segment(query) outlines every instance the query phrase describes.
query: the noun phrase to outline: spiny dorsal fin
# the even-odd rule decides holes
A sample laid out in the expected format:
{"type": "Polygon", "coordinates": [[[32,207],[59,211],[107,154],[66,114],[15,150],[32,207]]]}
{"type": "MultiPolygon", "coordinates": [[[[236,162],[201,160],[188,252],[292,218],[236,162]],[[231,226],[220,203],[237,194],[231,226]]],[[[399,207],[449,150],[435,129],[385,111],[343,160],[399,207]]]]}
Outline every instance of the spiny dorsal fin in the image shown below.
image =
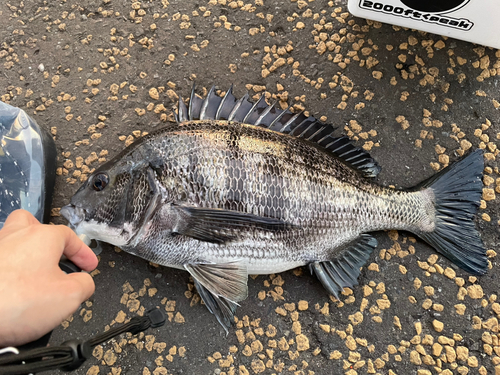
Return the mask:
{"type": "Polygon", "coordinates": [[[275,103],[268,105],[263,94],[256,103],[250,102],[248,93],[239,100],[232,94],[232,85],[223,98],[216,95],[214,85],[204,99],[195,94],[195,85],[193,85],[188,108],[180,98],[176,118],[177,122],[196,120],[225,120],[241,122],[246,124],[259,126],[308,140],[324,148],[353,168],[359,171],[366,177],[376,177],[381,169],[377,162],[367,152],[353,144],[349,138],[345,136],[337,137],[332,135],[336,128],[332,125],[324,123],[312,116],[306,116],[303,112],[293,113],[291,107],[283,111],[277,107],[275,103]]]}
{"type": "Polygon", "coordinates": [[[215,86],[212,86],[203,103],[202,108],[200,114],[200,120],[207,119],[214,119],[216,115],[218,109],[222,100],[223,99],[216,95],[215,90],[215,86]]]}
{"type": "Polygon", "coordinates": [[[177,114],[175,114],[175,118],[177,123],[181,123],[188,120],[188,111],[186,106],[181,97],[179,97],[178,108],[177,114]]]}

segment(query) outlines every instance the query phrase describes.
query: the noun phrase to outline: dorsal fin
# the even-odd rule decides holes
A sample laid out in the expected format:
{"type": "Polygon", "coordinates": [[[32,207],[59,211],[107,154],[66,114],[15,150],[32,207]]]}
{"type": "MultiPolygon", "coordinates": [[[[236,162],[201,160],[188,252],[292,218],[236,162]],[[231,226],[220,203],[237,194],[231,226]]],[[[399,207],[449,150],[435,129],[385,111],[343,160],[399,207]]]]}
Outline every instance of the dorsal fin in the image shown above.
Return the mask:
{"type": "Polygon", "coordinates": [[[232,85],[223,98],[216,95],[214,85],[204,99],[195,94],[195,85],[193,85],[188,108],[180,97],[176,118],[177,122],[196,120],[227,120],[241,122],[246,124],[259,126],[307,140],[317,144],[360,172],[366,177],[376,177],[381,169],[377,162],[364,150],[354,145],[346,135],[339,137],[332,135],[336,128],[330,124],[324,123],[312,116],[306,116],[303,112],[293,113],[290,108],[283,110],[277,108],[276,103],[268,105],[263,94],[256,103],[250,101],[248,93],[239,100],[232,94],[232,85]]]}

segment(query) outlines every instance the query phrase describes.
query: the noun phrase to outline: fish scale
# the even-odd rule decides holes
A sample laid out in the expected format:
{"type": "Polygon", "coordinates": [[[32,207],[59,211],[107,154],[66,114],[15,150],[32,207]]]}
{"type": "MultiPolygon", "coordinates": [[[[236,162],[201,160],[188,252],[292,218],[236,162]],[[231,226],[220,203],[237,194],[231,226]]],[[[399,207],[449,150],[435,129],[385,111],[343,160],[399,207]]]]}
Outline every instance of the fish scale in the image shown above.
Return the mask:
{"type": "Polygon", "coordinates": [[[268,274],[308,265],[328,291],[337,298],[344,287],[352,287],[377,244],[370,232],[389,229],[407,230],[422,238],[459,266],[473,274],[485,274],[488,265],[486,251],[472,222],[482,193],[481,172],[485,166],[481,150],[475,151],[413,189],[401,190],[380,186],[371,179],[379,173],[381,167],[365,151],[355,146],[344,136],[336,137],[332,126],[300,113],[280,110],[261,99],[255,106],[244,97],[238,100],[228,91],[223,98],[216,97],[213,87],[205,99],[199,98],[192,91],[189,108],[180,100],[176,123],[149,133],[96,170],[61,211],[78,233],[119,246],[124,250],[158,264],[187,270],[192,276],[200,296],[225,329],[229,327],[238,302],[247,298],[247,274],[268,274]]]}
{"type": "MultiPolygon", "coordinates": [[[[176,127],[169,132],[168,127],[162,136],[170,138],[171,142],[167,149],[161,148],[162,142],[157,142],[155,138],[145,142],[144,147],[160,157],[164,166],[157,180],[169,197],[175,197],[197,207],[220,209],[239,210],[245,213],[275,218],[296,225],[298,229],[269,233],[269,242],[278,241],[284,249],[280,255],[286,260],[287,253],[292,253],[305,264],[311,259],[322,261],[332,258],[331,252],[355,238],[361,233],[385,229],[412,229],[419,221],[426,220],[421,193],[409,193],[380,187],[360,180],[359,175],[337,160],[312,146],[301,141],[297,147],[297,138],[286,136],[258,127],[238,123],[206,121],[193,121],[182,124],[181,131],[176,127]],[[288,197],[276,196],[276,191],[288,191],[288,197]],[[239,194],[239,200],[232,199],[238,193],[246,192],[246,196],[239,194]],[[241,185],[238,176],[243,175],[245,179],[241,185]],[[242,141],[230,142],[231,137],[242,141]]],[[[162,240],[139,251],[142,257],[159,259],[157,253],[161,253],[161,264],[176,265],[177,253],[188,251],[201,260],[208,244],[189,238],[185,238],[186,244],[180,248],[178,243],[173,246],[165,247],[162,240]]],[[[249,228],[244,240],[256,241],[263,230],[249,228]]],[[[249,262],[248,273],[262,273],[255,263],[249,262]]],[[[232,261],[238,258],[218,255],[217,261],[232,261]]],[[[244,245],[234,241],[224,247],[230,249],[244,245]]],[[[164,221],[163,215],[158,215],[154,220],[164,221]]],[[[156,237],[157,233],[151,232],[147,236],[156,237]]],[[[258,253],[248,256],[259,258],[258,253]]]]}

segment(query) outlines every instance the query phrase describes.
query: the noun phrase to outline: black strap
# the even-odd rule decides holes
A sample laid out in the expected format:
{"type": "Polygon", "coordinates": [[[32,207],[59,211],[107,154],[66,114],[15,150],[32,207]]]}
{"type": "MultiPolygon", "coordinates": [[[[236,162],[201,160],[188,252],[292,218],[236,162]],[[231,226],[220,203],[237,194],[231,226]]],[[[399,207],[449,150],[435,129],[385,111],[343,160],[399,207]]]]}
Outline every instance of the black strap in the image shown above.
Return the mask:
{"type": "Polygon", "coordinates": [[[119,327],[115,327],[84,342],[80,342],[76,340],[67,341],[59,346],[47,347],[30,350],[19,354],[7,354],[0,357],[0,375],[24,375],[32,373],[57,369],[61,369],[65,371],[71,371],[79,368],[84,361],[91,357],[93,348],[98,345],[114,337],[126,332],[136,334],[150,328],[156,328],[164,325],[166,317],[164,312],[157,308],[149,311],[142,317],[137,316],[133,318],[127,323],[119,327]]]}
{"type": "Polygon", "coordinates": [[[48,345],[52,332],[52,331],[38,339],[34,341],[21,346],[17,347],[20,353],[30,350],[42,347],[46,347],[48,345]]]}

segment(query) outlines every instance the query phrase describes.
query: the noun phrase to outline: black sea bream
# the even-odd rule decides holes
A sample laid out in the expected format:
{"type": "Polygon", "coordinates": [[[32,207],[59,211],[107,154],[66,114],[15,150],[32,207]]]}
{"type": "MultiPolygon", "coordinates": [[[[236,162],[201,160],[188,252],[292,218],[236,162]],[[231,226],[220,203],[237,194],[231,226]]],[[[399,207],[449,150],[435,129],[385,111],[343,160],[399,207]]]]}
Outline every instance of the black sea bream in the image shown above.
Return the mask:
{"type": "Polygon", "coordinates": [[[204,100],[192,93],[188,107],[180,100],[175,123],[150,133],[98,168],[80,188],[61,212],[70,222],[76,232],[117,246],[128,252],[164,266],[186,269],[193,277],[196,287],[207,306],[226,330],[232,321],[236,305],[247,297],[247,274],[270,274],[308,265],[329,292],[337,298],[343,288],[355,285],[362,267],[378,243],[368,232],[390,229],[405,230],[414,233],[463,269],[475,275],[485,274],[488,265],[486,251],[473,222],[482,192],[481,179],[484,163],[481,149],[475,151],[413,189],[399,190],[380,186],[370,180],[381,170],[378,164],[363,150],[354,146],[347,137],[332,136],[334,128],[311,117],[267,105],[263,97],[255,104],[248,101],[248,95],[237,101],[230,89],[223,98],[217,96],[212,88],[204,100]]]}

